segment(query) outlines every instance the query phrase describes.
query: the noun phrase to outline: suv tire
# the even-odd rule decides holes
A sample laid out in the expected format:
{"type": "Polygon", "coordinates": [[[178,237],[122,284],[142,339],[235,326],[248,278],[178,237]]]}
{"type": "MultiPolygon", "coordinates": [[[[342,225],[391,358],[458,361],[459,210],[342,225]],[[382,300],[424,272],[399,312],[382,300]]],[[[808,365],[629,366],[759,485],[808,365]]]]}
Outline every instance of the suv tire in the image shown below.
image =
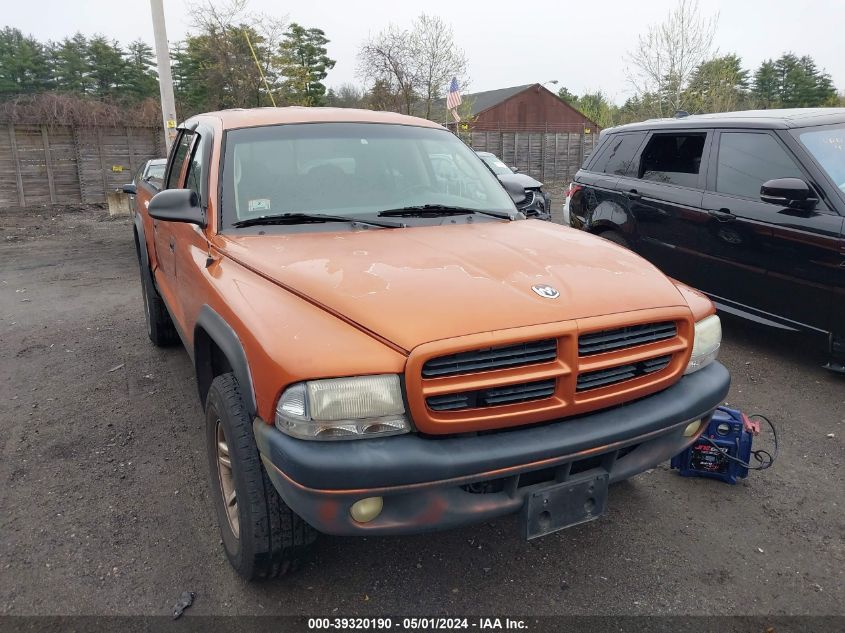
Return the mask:
{"type": "Polygon", "coordinates": [[[153,344],[159,347],[165,347],[173,345],[179,341],[179,337],[169,313],[152,280],[152,276],[148,268],[144,264],[139,254],[139,262],[142,294],[147,332],[149,337],[153,344]]]}
{"type": "Polygon", "coordinates": [[[608,230],[599,234],[599,236],[626,248],[630,250],[631,247],[629,241],[620,233],[616,231],[612,230],[608,230]]]}
{"type": "Polygon", "coordinates": [[[212,497],[227,558],[238,573],[247,580],[272,579],[298,567],[309,553],[318,533],[284,503],[265,472],[253,435],[252,422],[244,404],[236,378],[230,373],[215,377],[209,389],[206,406],[206,439],[212,497]]]}

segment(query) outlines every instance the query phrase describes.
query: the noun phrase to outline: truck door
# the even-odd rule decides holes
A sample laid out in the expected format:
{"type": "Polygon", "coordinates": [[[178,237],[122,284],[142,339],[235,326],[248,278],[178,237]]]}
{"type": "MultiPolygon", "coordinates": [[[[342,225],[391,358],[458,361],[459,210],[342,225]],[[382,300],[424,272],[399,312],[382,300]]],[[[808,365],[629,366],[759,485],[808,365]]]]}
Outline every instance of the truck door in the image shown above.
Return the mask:
{"type": "MultiPolygon", "coordinates": [[[[157,288],[171,310],[175,307],[175,231],[176,223],[153,219],[155,254],[155,266],[153,271],[157,288]]],[[[195,133],[186,130],[182,130],[176,142],[176,146],[166,176],[165,189],[181,188],[187,168],[195,133]]]]}

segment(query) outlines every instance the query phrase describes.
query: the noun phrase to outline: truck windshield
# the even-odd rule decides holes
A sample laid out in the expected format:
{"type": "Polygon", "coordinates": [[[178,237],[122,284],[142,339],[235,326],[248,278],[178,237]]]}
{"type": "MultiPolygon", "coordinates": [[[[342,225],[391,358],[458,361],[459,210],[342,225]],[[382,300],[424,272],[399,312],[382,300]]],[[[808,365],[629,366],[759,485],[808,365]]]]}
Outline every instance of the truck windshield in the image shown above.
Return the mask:
{"type": "Polygon", "coordinates": [[[427,205],[457,207],[484,212],[514,213],[515,209],[510,197],[473,151],[449,132],[440,129],[389,124],[352,123],[312,123],[242,128],[228,131],[225,140],[225,157],[222,176],[222,225],[227,228],[250,218],[288,213],[314,213],[359,217],[391,209],[427,205]]]}
{"type": "Polygon", "coordinates": [[[800,132],[799,137],[801,142],[813,156],[819,164],[827,173],[840,189],[845,190],[845,126],[836,126],[834,127],[826,127],[800,132]]]}

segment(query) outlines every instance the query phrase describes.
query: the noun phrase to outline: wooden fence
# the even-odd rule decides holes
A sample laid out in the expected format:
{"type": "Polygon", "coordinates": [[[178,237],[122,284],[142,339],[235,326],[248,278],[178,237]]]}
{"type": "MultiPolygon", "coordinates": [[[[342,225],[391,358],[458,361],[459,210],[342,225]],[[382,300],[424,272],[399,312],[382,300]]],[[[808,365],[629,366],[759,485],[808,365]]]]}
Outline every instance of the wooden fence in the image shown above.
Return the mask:
{"type": "Polygon", "coordinates": [[[577,131],[470,131],[460,135],[474,150],[494,153],[509,166],[515,166],[521,171],[543,182],[569,182],[598,142],[599,134],[594,130],[581,129],[577,131]]]}
{"type": "Polygon", "coordinates": [[[103,203],[106,199],[106,192],[113,190],[130,181],[146,160],[164,156],[164,142],[160,128],[142,127],[84,127],[45,125],[1,124],[0,129],[0,208],[17,206],[22,207],[47,204],[103,203]]]}

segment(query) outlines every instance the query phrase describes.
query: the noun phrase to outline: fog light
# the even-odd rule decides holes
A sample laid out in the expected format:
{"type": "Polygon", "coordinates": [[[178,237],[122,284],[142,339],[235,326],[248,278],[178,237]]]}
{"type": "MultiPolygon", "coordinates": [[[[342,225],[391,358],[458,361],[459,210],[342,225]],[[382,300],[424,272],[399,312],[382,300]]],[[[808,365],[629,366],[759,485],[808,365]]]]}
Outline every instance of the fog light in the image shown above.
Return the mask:
{"type": "Polygon", "coordinates": [[[696,421],[689,423],[686,427],[683,434],[684,437],[690,437],[694,436],[701,426],[701,420],[696,420],[696,421]]]}
{"type": "Polygon", "coordinates": [[[352,505],[350,509],[350,514],[355,521],[361,523],[366,523],[375,519],[381,512],[383,508],[383,501],[382,497],[372,497],[359,500],[352,505]]]}

